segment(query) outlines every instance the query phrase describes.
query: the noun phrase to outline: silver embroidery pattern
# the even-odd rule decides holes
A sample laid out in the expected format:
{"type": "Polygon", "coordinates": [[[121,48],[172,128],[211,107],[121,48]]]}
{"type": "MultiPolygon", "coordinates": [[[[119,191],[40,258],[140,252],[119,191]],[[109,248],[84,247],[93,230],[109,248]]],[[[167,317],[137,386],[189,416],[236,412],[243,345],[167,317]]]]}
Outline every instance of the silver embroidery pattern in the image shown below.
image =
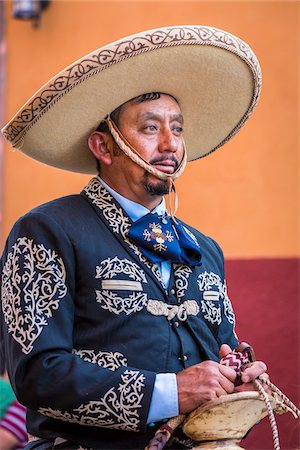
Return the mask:
{"type": "Polygon", "coordinates": [[[227,290],[226,281],[224,281],[223,289],[224,303],[224,313],[227,318],[228,322],[233,325],[235,325],[235,317],[232,305],[227,293],[227,290]]]}
{"type": "MultiPolygon", "coordinates": [[[[127,315],[141,311],[147,303],[147,293],[131,291],[128,296],[124,296],[118,295],[118,293],[112,290],[103,289],[101,290],[96,290],[96,299],[102,308],[116,314],[124,313],[127,315]]],[[[147,283],[147,281],[143,270],[135,263],[127,259],[120,259],[117,257],[104,259],[100,265],[96,267],[96,279],[111,279],[115,277],[119,274],[124,274],[135,281],[147,283]]]]}
{"type": "MultiPolygon", "coordinates": [[[[209,291],[213,289],[218,291],[220,295],[220,298],[224,298],[223,289],[223,284],[220,276],[211,272],[207,272],[205,271],[199,275],[197,281],[199,288],[201,292],[209,291]]],[[[220,324],[222,320],[221,315],[221,306],[219,301],[213,301],[201,300],[201,311],[203,312],[203,316],[209,323],[221,325],[220,324]]]]}
{"type": "Polygon", "coordinates": [[[156,316],[165,316],[170,322],[176,315],[179,320],[183,321],[187,320],[188,316],[192,315],[196,316],[200,310],[198,303],[194,300],[185,300],[182,304],[178,305],[170,305],[158,300],[149,300],[147,306],[147,311],[156,316]]]}
{"type": "Polygon", "coordinates": [[[26,237],[17,238],[17,240],[8,256],[3,269],[2,278],[2,305],[5,321],[8,326],[8,331],[16,341],[22,348],[23,353],[28,354],[33,350],[33,344],[48,324],[48,319],[52,317],[54,311],[58,309],[60,300],[67,294],[66,279],[66,273],[63,261],[54,250],[45,248],[44,244],[37,244],[26,237]]]}
{"type": "Polygon", "coordinates": [[[77,423],[85,426],[106,427],[116,429],[134,431],[138,431],[139,419],[139,415],[138,411],[141,406],[142,399],[144,395],[142,391],[145,385],[145,376],[138,371],[132,370],[125,370],[121,377],[121,381],[118,386],[108,390],[102,399],[98,401],[91,401],[76,408],[71,412],[56,410],[49,408],[40,408],[38,412],[49,417],[72,423],[77,423]]]}
{"type": "Polygon", "coordinates": [[[191,267],[190,267],[186,265],[175,265],[174,275],[175,277],[175,283],[177,295],[177,298],[180,299],[184,296],[186,291],[188,287],[188,281],[192,271],[191,267]]]}
{"type": "Polygon", "coordinates": [[[128,217],[124,215],[123,210],[117,207],[112,196],[108,192],[100,183],[97,178],[93,178],[89,183],[84,190],[88,198],[92,199],[92,203],[98,207],[102,212],[104,217],[114,233],[121,235],[125,242],[133,251],[138,257],[140,261],[144,263],[153,273],[163,286],[164,286],[160,272],[156,264],[150,263],[137,246],[128,239],[128,234],[130,227],[130,222],[128,217]]]}
{"type": "Polygon", "coordinates": [[[93,350],[79,350],[73,349],[72,353],[77,355],[83,359],[84,361],[92,363],[104,368],[110,369],[110,370],[114,371],[121,367],[128,365],[127,359],[122,353],[118,352],[114,352],[102,351],[96,352],[93,350]]]}

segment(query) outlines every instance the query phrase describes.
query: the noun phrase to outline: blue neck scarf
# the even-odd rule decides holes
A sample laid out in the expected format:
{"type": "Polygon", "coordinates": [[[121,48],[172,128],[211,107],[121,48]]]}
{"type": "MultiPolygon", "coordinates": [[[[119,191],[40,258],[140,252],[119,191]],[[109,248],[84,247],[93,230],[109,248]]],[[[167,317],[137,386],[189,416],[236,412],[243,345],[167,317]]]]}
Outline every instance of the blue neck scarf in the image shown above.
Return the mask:
{"type": "Polygon", "coordinates": [[[191,266],[201,265],[201,255],[199,245],[196,239],[191,232],[177,221],[173,220],[166,216],[160,216],[156,213],[149,213],[144,216],[132,224],[128,234],[129,238],[139,246],[147,258],[153,263],[157,263],[169,260],[175,263],[179,263],[191,266]]]}

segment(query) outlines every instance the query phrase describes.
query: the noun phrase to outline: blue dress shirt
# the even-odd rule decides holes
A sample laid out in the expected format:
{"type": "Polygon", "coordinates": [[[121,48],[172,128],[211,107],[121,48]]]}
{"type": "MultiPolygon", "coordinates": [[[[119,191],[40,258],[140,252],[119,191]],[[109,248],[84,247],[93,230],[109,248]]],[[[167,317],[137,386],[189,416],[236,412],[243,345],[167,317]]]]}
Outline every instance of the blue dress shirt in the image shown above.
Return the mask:
{"type": "MultiPolygon", "coordinates": [[[[156,375],[154,387],[147,422],[148,424],[172,417],[179,415],[178,398],[178,393],[177,382],[175,373],[162,373],[156,375]]],[[[133,222],[134,222],[150,212],[160,215],[164,215],[166,212],[166,207],[164,197],[158,206],[151,211],[145,207],[124,197],[115,191],[109,186],[98,176],[98,178],[101,183],[119,203],[133,222]]],[[[165,261],[157,264],[161,274],[165,288],[168,288],[171,272],[171,261],[165,261]]]]}

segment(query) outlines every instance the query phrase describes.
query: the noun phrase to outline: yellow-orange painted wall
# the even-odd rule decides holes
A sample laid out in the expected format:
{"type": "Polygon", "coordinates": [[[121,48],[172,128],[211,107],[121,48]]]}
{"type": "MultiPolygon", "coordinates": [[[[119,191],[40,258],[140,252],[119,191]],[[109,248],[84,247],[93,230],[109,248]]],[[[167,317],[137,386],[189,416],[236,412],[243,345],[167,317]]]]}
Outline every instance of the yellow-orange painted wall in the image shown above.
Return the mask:
{"type": "MultiPolygon", "coordinates": [[[[258,56],[261,63],[264,81],[261,100],[256,112],[247,125],[230,143],[207,158],[191,163],[183,176],[177,183],[180,204],[179,216],[205,233],[212,236],[220,243],[227,257],[287,257],[299,255],[299,194],[297,177],[299,173],[299,142],[297,132],[299,125],[299,72],[296,65],[299,60],[299,1],[258,1],[150,1],[129,2],[124,1],[54,1],[43,16],[41,27],[36,30],[28,23],[11,19],[11,4],[7,3],[7,21],[6,25],[7,59],[6,120],[8,120],[38,88],[57,72],[78,58],[91,51],[123,36],[146,29],[179,24],[201,24],[214,26],[232,32],[250,44],[258,56]]],[[[2,243],[16,219],[34,206],[59,196],[80,191],[90,177],[65,172],[42,165],[12,150],[6,144],[5,151],[3,230],[2,243]]]]}

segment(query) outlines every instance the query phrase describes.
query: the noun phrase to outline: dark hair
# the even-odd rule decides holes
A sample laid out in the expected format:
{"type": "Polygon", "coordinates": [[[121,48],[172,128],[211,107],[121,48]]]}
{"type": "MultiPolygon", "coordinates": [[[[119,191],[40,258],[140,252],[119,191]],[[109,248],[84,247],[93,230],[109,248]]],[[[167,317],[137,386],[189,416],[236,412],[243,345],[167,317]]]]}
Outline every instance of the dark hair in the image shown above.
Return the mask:
{"type": "MultiPolygon", "coordinates": [[[[147,101],[159,99],[161,95],[162,94],[157,92],[154,92],[150,93],[146,93],[129,100],[121,105],[115,109],[110,113],[110,117],[117,127],[119,126],[119,118],[123,107],[128,103],[141,103],[147,101]]],[[[104,132],[108,132],[109,134],[109,130],[105,120],[102,120],[95,131],[104,132]]]]}

